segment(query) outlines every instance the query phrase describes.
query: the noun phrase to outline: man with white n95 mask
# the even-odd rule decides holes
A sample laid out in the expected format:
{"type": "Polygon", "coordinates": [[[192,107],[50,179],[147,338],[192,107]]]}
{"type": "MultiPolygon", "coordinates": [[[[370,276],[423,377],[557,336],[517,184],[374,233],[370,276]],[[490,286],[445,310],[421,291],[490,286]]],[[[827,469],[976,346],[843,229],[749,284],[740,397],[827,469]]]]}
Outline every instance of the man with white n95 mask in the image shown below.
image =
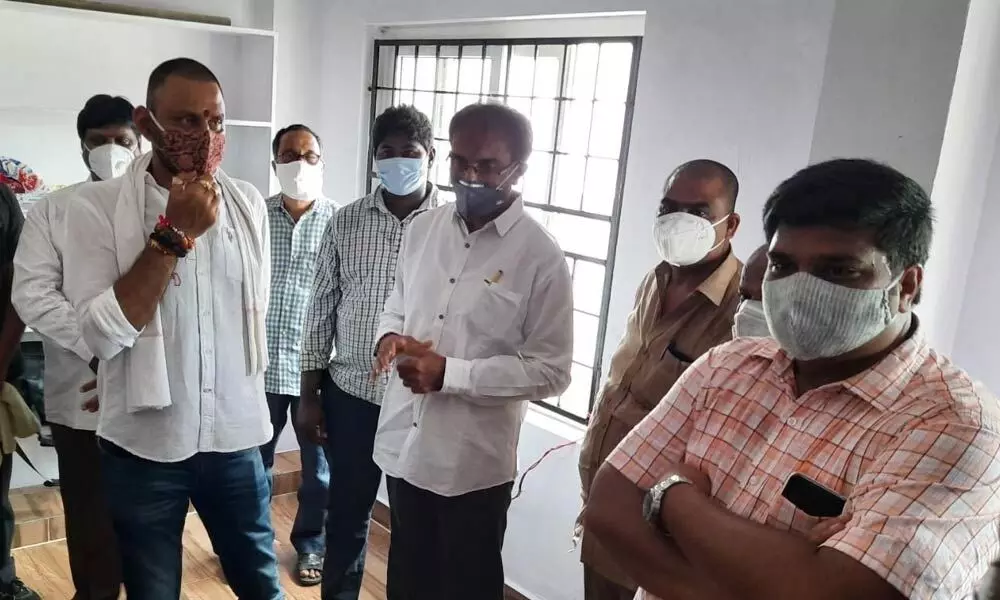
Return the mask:
{"type": "Polygon", "coordinates": [[[733,337],[770,337],[770,331],[768,327],[762,301],[762,286],[768,265],[767,248],[766,244],[757,248],[751,255],[744,266],[740,280],[740,303],[734,318],[733,337]]]}
{"type": "MultiPolygon", "coordinates": [[[[270,472],[273,467],[276,444],[288,420],[289,410],[293,416],[299,406],[301,343],[303,324],[316,271],[316,255],[335,208],[333,203],[322,196],[324,166],[320,139],[308,126],[295,124],[279,130],[273,141],[274,167],[282,192],[267,200],[268,224],[270,229],[272,268],[269,308],[266,323],[269,364],[265,374],[265,389],[273,430],[272,440],[260,447],[264,466],[270,472]]],[[[296,576],[302,586],[320,584],[325,543],[323,533],[329,482],[329,471],[324,448],[306,436],[297,435],[302,465],[302,482],[298,490],[298,506],[290,540],[297,553],[296,576]]]]}
{"type": "MultiPolygon", "coordinates": [[[[596,471],[611,451],[640,420],[659,402],[674,382],[694,360],[713,347],[731,339],[734,313],[739,302],[740,265],[729,244],[741,221],[734,209],[739,186],[735,174],[725,166],[712,160],[695,160],[678,167],[667,180],[651,234],[661,261],[644,279],[637,293],[635,308],[628,318],[625,333],[613,357],[607,381],[592,413],[580,457],[580,467],[584,505],[596,471]]],[[[584,564],[586,600],[630,600],[636,587],[595,539],[583,532],[581,559],[584,564]]]]}

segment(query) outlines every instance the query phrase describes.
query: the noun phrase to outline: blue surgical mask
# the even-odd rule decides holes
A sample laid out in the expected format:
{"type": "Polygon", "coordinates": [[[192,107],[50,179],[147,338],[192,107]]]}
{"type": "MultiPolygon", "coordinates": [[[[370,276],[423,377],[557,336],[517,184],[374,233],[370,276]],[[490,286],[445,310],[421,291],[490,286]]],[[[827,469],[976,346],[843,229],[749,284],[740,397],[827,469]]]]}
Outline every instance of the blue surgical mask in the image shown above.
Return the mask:
{"type": "Polygon", "coordinates": [[[508,174],[501,181],[497,187],[488,186],[478,182],[468,182],[464,180],[457,180],[454,185],[454,192],[456,196],[456,211],[464,219],[485,217],[494,213],[505,203],[507,196],[502,189],[505,184],[512,176],[516,172],[515,163],[508,174]]]}
{"type": "Polygon", "coordinates": [[[406,196],[419,190],[426,185],[427,175],[424,158],[389,158],[376,161],[376,166],[382,185],[390,194],[397,196],[406,196]]]}

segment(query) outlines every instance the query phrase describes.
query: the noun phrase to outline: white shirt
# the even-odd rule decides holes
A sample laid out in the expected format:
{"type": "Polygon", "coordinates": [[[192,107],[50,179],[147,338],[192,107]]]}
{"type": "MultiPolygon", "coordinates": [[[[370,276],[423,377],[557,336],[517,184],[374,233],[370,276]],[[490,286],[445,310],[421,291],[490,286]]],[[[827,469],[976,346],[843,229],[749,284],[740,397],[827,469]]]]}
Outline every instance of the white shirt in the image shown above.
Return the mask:
{"type": "Polygon", "coordinates": [[[393,372],[388,381],[375,441],[374,460],[386,474],[442,496],[455,496],[511,482],[516,474],[516,449],[527,402],[559,395],[569,386],[573,335],[572,280],[562,251],[544,228],[525,213],[521,199],[491,223],[471,235],[451,203],[417,216],[406,231],[399,257],[395,285],[381,316],[376,339],[390,333],[400,333],[433,343],[433,349],[447,358],[442,392],[415,396],[393,372]]]}
{"type": "Polygon", "coordinates": [[[45,356],[44,389],[46,418],[50,422],[75,429],[94,431],[97,427],[97,414],[84,411],[81,406],[87,398],[78,389],[96,377],[88,366],[93,356],[82,337],[75,310],[63,293],[63,256],[66,245],[65,224],[68,203],[81,183],[61,189],[38,200],[27,214],[14,261],[14,282],[12,301],[21,318],[41,339],[45,356]]]}
{"type": "MultiPolygon", "coordinates": [[[[139,335],[122,313],[112,287],[124,273],[119,272],[112,223],[124,178],[79,187],[68,214],[69,242],[66,257],[66,294],[78,309],[83,336],[101,363],[98,380],[101,408],[98,435],[139,457],[158,462],[178,462],[201,452],[233,452],[248,449],[270,441],[272,430],[265,397],[262,373],[247,375],[242,286],[243,264],[232,226],[232,208],[223,200],[215,226],[197,240],[195,250],[179,261],[159,305],[171,405],[161,410],[127,411],[124,384],[129,349],[139,335]]],[[[165,209],[168,192],[145,173],[145,229],[150,232],[165,209]]],[[[254,208],[256,225],[260,227],[265,254],[269,249],[265,202],[259,192],[248,183],[233,180],[254,208]]]]}

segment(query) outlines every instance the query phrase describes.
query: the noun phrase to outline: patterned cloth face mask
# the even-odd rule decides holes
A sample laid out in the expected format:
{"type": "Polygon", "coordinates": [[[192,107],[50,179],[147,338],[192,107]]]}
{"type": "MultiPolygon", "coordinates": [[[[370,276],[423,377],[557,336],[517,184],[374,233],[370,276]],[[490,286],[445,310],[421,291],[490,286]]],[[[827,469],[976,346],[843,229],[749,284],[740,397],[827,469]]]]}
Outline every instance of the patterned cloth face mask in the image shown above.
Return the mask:
{"type": "Polygon", "coordinates": [[[154,145],[168,168],[175,174],[192,172],[199,176],[207,174],[213,175],[222,163],[226,141],[225,133],[203,129],[195,131],[168,130],[161,125],[151,111],[149,116],[160,131],[160,140],[154,140],[154,145]]]}

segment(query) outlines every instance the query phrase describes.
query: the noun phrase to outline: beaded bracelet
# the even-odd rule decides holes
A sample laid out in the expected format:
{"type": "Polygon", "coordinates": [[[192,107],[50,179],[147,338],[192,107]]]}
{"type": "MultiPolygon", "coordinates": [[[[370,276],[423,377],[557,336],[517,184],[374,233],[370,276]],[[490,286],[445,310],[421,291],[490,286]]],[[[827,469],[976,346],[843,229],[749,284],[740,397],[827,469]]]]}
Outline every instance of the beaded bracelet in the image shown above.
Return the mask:
{"type": "Polygon", "coordinates": [[[150,243],[156,249],[167,254],[182,258],[188,254],[194,247],[195,243],[194,240],[172,225],[166,217],[162,215],[158,218],[158,222],[150,236],[150,243]]]}

